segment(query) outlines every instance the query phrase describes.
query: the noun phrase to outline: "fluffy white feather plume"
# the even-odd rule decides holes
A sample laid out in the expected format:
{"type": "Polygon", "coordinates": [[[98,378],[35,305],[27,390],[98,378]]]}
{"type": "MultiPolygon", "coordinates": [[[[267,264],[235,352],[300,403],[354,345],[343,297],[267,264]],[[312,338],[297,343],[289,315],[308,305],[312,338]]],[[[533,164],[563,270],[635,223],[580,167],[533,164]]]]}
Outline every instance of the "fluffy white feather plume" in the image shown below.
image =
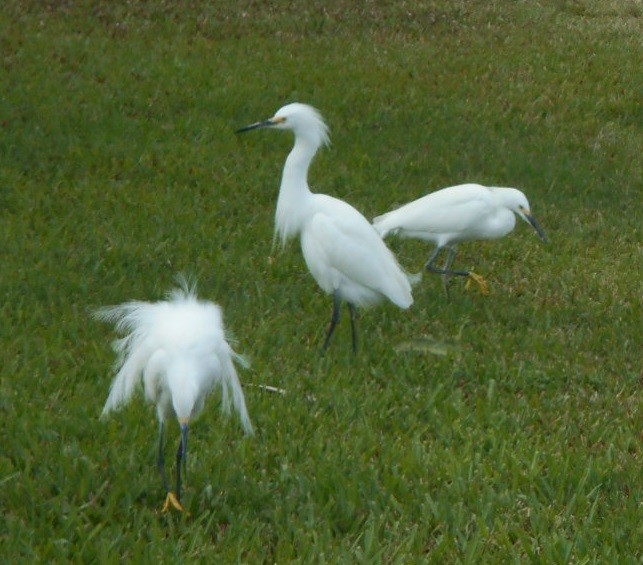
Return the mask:
{"type": "Polygon", "coordinates": [[[217,387],[221,388],[223,412],[229,413],[231,403],[239,415],[243,429],[250,435],[253,430],[234,363],[247,364],[244,359],[233,350],[226,338],[220,307],[212,302],[198,300],[194,286],[190,286],[185,279],[180,279],[180,286],[171,292],[165,301],[153,302],[133,301],[120,305],[99,309],[95,315],[98,319],[115,324],[117,332],[125,336],[112,343],[118,358],[115,367],[117,374],[111,386],[110,393],[102,412],[102,417],[127,404],[142,381],[146,399],[155,404],[160,422],[175,416],[180,421],[190,421],[202,411],[206,397],[217,387]]]}

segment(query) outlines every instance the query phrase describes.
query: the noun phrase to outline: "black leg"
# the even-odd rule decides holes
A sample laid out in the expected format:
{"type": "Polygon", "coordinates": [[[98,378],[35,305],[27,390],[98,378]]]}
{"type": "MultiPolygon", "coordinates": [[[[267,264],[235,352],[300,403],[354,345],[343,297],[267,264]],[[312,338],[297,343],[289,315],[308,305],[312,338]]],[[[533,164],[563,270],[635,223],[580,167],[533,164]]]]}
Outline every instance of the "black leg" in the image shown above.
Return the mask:
{"type": "Polygon", "coordinates": [[[159,442],[157,462],[157,467],[160,474],[163,482],[163,486],[166,492],[170,491],[169,483],[165,469],[164,452],[164,422],[160,420],[159,427],[159,442]]]}
{"type": "Polygon", "coordinates": [[[435,272],[433,264],[436,260],[443,248],[444,247],[436,247],[425,265],[425,269],[428,271],[435,272]]]}
{"type": "Polygon", "coordinates": [[[181,496],[181,476],[182,464],[183,466],[183,470],[186,471],[187,465],[187,450],[188,428],[187,424],[181,424],[180,426],[181,436],[176,456],[176,470],[177,476],[176,493],[176,497],[180,502],[181,496]]]}
{"type": "Polygon", "coordinates": [[[427,263],[425,267],[428,271],[438,274],[453,276],[459,276],[468,277],[470,272],[466,271],[453,271],[446,269],[441,269],[433,265],[443,247],[438,247],[434,252],[427,263]]]}
{"type": "Polygon", "coordinates": [[[449,288],[450,276],[449,271],[455,257],[456,253],[456,246],[449,246],[447,254],[447,258],[443,267],[443,271],[448,274],[443,274],[443,282],[446,295],[448,300],[450,297],[449,288]]]}
{"type": "Polygon", "coordinates": [[[358,338],[356,324],[356,310],[354,305],[348,302],[348,309],[349,307],[351,325],[352,333],[352,345],[353,353],[356,354],[358,349],[358,338]]]}
{"type": "Polygon", "coordinates": [[[325,353],[329,346],[331,337],[339,320],[340,314],[341,298],[336,290],[333,294],[333,311],[328,331],[324,343],[322,352],[325,353]]]}

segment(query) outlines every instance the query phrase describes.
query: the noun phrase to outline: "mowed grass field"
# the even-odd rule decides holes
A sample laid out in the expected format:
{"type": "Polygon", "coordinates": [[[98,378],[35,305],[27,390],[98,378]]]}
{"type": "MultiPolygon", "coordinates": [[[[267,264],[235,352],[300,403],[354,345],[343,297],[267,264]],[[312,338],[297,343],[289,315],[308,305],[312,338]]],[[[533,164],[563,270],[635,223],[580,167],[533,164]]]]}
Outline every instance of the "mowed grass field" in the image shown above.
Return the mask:
{"type": "MultiPolygon", "coordinates": [[[[7,563],[67,562],[416,563],[639,563],[642,557],[641,258],[643,8],[639,1],[566,1],[268,2],[8,1],[0,9],[0,311],[0,561],[7,563]],[[406,312],[389,304],[360,312],[361,351],[351,356],[349,320],[343,318],[327,356],[319,355],[332,306],[308,273],[296,241],[282,251],[272,245],[273,218],[282,164],[293,140],[290,134],[266,131],[236,137],[235,128],[272,116],[279,107],[295,100],[319,107],[331,129],[332,145],[317,156],[310,177],[312,188],[349,201],[369,218],[444,186],[470,182],[522,188],[551,243],[544,246],[523,221],[501,241],[462,245],[455,265],[485,275],[492,289],[486,298],[455,280],[447,302],[438,277],[427,275],[414,290],[415,304],[406,312]],[[285,388],[283,397],[246,385],[246,401],[258,435],[244,438],[238,420],[221,416],[216,394],[193,426],[184,500],[190,515],[160,513],[164,495],[155,465],[157,433],[155,410],[139,399],[107,421],[98,420],[112,377],[112,328],[91,319],[94,308],[131,299],[161,300],[180,271],[197,277],[200,296],[222,304],[227,326],[253,365],[239,374],[244,384],[285,388]]],[[[390,245],[407,271],[420,271],[431,249],[418,242],[392,240],[390,245]]],[[[173,425],[167,447],[169,463],[179,435],[173,425]]]]}

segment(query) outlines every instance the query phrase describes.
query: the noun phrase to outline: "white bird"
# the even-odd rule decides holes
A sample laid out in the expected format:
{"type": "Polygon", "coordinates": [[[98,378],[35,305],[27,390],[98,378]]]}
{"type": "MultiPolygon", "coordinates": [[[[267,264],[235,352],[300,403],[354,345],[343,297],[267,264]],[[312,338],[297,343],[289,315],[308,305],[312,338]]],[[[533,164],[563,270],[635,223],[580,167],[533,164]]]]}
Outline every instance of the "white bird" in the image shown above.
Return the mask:
{"type": "Polygon", "coordinates": [[[463,184],[442,189],[415,200],[395,210],[377,217],[373,221],[374,227],[383,238],[390,234],[434,243],[436,247],[426,264],[426,270],[443,275],[445,289],[448,297],[448,282],[451,275],[467,277],[479,284],[483,295],[489,291],[486,282],[482,277],[470,271],[452,271],[450,268],[456,253],[456,246],[459,242],[500,238],[511,232],[515,225],[515,214],[529,223],[543,241],[547,241],[545,234],[531,214],[528,200],[522,192],[514,188],[487,187],[476,184],[463,184]],[[433,265],[444,248],[448,249],[447,259],[442,269],[433,265]]]}
{"type": "Polygon", "coordinates": [[[156,405],[159,427],[158,469],[167,494],[163,510],[168,510],[170,505],[181,511],[181,463],[186,469],[188,426],[202,411],[206,397],[217,387],[221,388],[223,412],[230,413],[230,396],[246,433],[252,435],[253,429],[247,411],[243,393],[233,362],[246,363],[229,345],[223,325],[221,307],[211,302],[198,300],[194,286],[190,287],[185,279],[180,279],[180,287],[169,293],[167,300],[153,303],[137,301],[100,309],[95,314],[96,318],[115,324],[117,332],[126,335],[112,344],[118,358],[115,365],[117,373],[112,383],[109,395],[102,412],[102,417],[128,403],[142,380],[146,399],[156,405]],[[180,427],[181,436],[176,457],[177,469],[176,494],[171,490],[165,470],[163,450],[163,440],[165,421],[176,417],[180,427]]]}
{"type": "Polygon", "coordinates": [[[409,281],[394,256],[365,217],[346,202],[330,196],[311,192],[307,179],[309,166],[318,149],[329,142],[327,127],[318,111],[306,104],[294,103],[283,107],[271,118],[240,129],[237,133],[263,128],[291,130],[295,137],[294,146],[287,158],[284,166],[276,211],[276,231],[283,245],[288,239],[300,235],[301,248],[309,271],[323,291],[333,296],[333,312],[323,349],[327,349],[339,317],[342,300],[348,303],[351,322],[353,352],[357,350],[355,307],[369,305],[386,298],[402,309],[409,308],[413,301],[409,281]]]}

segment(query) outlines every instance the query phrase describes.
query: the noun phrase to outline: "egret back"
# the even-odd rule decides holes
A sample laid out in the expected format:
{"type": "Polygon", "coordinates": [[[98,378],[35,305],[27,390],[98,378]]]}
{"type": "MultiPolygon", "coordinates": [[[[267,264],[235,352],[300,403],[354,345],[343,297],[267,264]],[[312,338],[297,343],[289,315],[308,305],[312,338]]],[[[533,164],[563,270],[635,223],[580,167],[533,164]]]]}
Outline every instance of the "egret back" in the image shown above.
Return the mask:
{"type": "Polygon", "coordinates": [[[480,220],[485,218],[497,208],[496,202],[488,188],[475,184],[463,184],[439,190],[411,202],[397,209],[377,217],[373,221],[374,227],[382,237],[392,234],[407,238],[414,238],[432,242],[439,246],[464,240],[476,238],[475,229],[480,220]]]}
{"type": "Polygon", "coordinates": [[[108,399],[103,410],[103,416],[129,402],[144,375],[146,397],[157,404],[160,417],[170,409],[180,417],[196,416],[206,396],[217,385],[221,386],[223,411],[229,412],[230,396],[247,433],[252,432],[243,394],[233,361],[245,362],[233,350],[226,339],[220,307],[210,302],[197,300],[194,291],[186,287],[172,292],[167,301],[152,303],[136,301],[100,310],[96,317],[116,324],[116,330],[126,335],[113,344],[118,356],[116,364],[117,374],[113,382],[108,399]]]}

